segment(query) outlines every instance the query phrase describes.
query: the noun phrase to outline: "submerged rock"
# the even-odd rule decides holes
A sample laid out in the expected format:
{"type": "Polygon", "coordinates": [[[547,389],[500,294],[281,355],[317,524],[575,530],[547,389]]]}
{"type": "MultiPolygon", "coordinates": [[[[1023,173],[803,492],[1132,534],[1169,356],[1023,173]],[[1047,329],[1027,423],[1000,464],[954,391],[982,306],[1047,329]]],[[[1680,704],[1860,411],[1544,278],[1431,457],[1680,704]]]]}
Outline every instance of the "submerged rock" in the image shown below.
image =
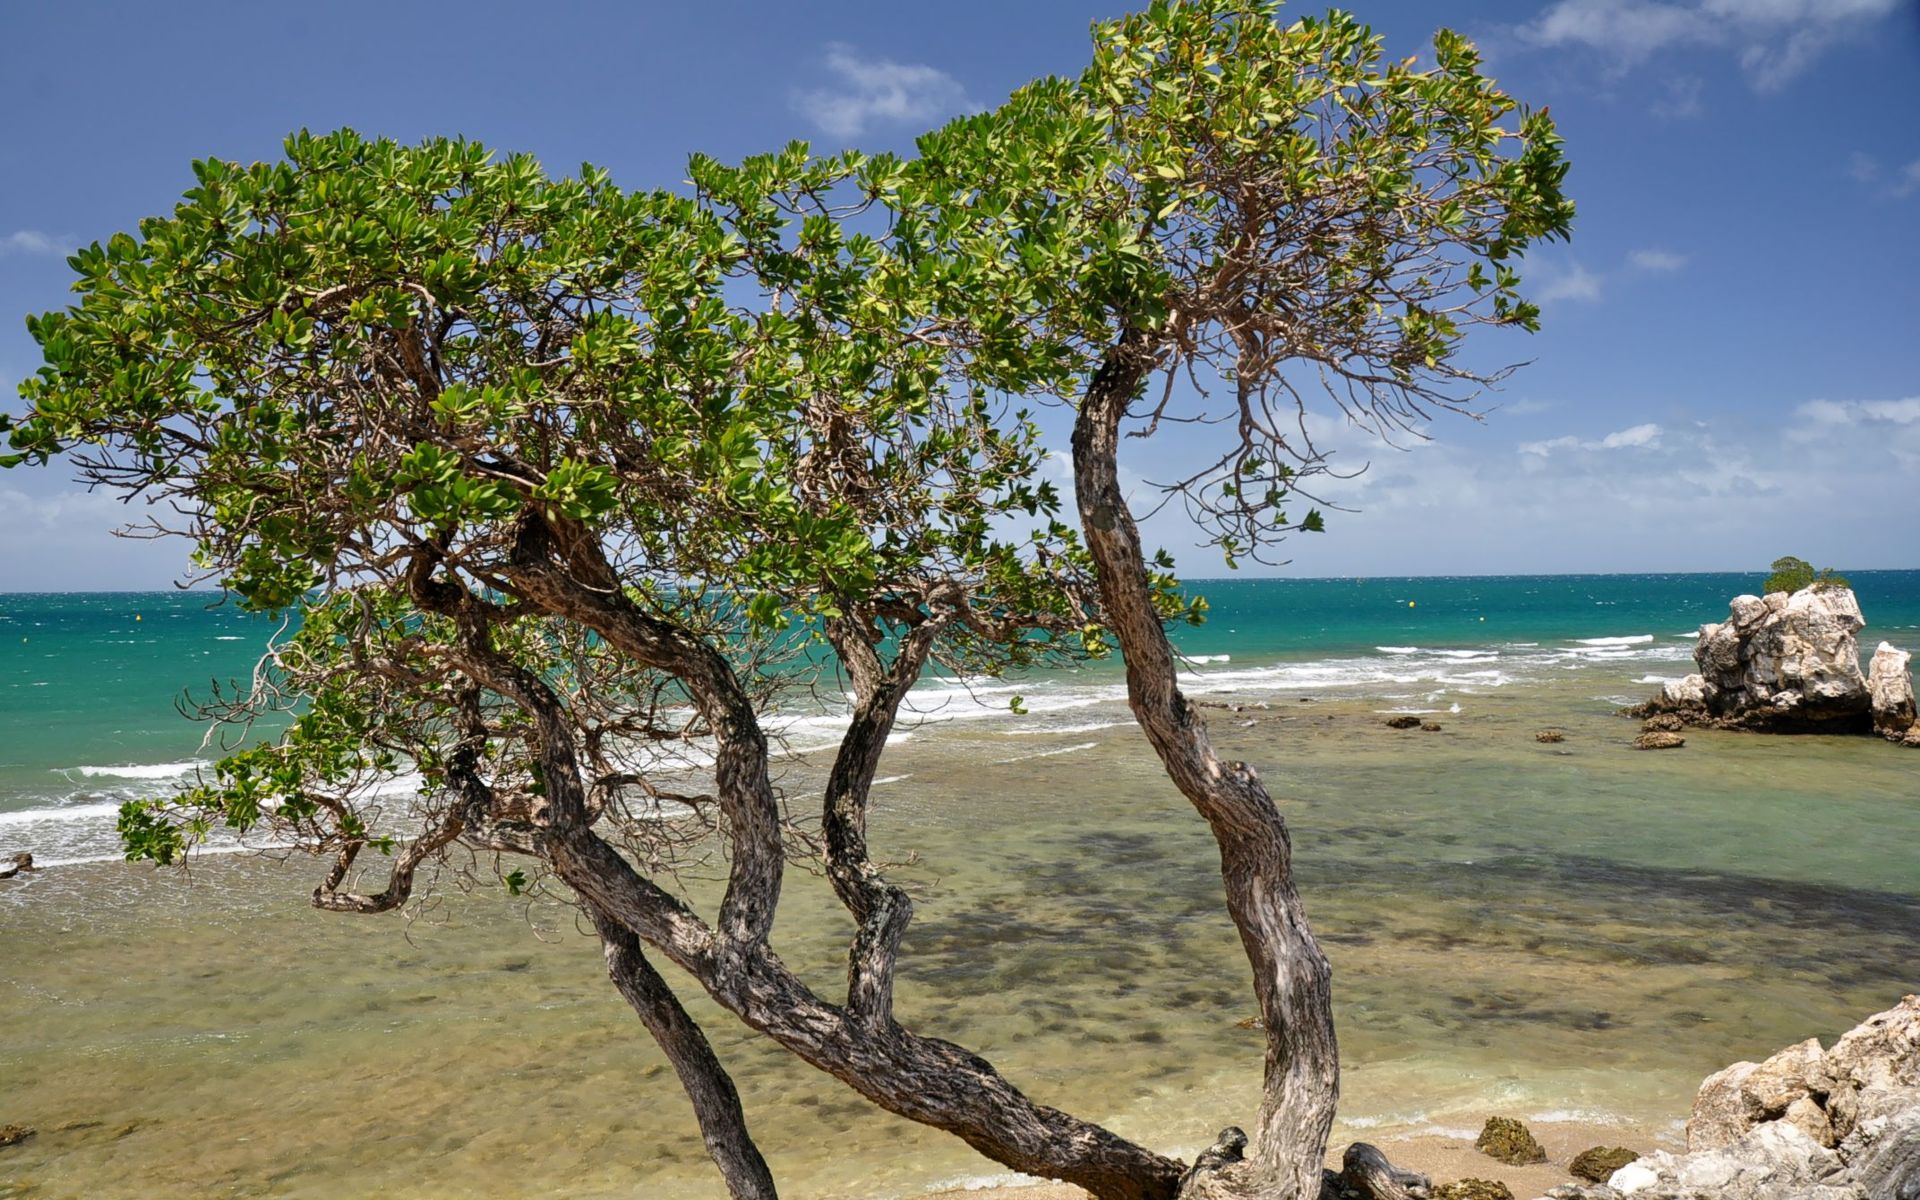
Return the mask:
{"type": "Polygon", "coordinates": [[[32,1128],[16,1124],[8,1124],[0,1127],[0,1147],[8,1147],[22,1142],[35,1135],[36,1131],[32,1128]]]}
{"type": "Polygon", "coordinates": [[[1563,742],[1566,735],[1562,731],[1555,729],[1543,729],[1533,734],[1537,743],[1552,744],[1563,742]]]}
{"type": "Polygon", "coordinates": [[[1684,722],[1676,713],[1658,713],[1644,720],[1642,727],[1644,732],[1678,732],[1686,726],[1684,722]]]}
{"type": "Polygon", "coordinates": [[[1916,702],[1910,669],[1911,655],[1883,641],[1878,647],[1869,663],[1868,678],[1871,715],[1874,731],[1891,740],[1902,740],[1916,725],[1916,702]]]}
{"type": "Polygon", "coordinates": [[[1633,744],[1638,750],[1657,750],[1683,747],[1686,739],[1678,733],[1657,730],[1642,733],[1636,737],[1633,744]]]}
{"type": "Polygon", "coordinates": [[[1506,1184],[1498,1181],[1474,1178],[1469,1178],[1438,1185],[1432,1191],[1432,1200],[1515,1200],[1514,1194],[1506,1184]]]}
{"type": "Polygon", "coordinates": [[[1699,673],[1664,685],[1659,696],[1626,712],[1643,718],[1670,712],[1690,724],[1782,732],[1863,732],[1870,727],[1872,702],[1867,678],[1860,669],[1857,633],[1864,623],[1857,600],[1850,588],[1815,584],[1795,592],[1735,597],[1726,622],[1701,626],[1694,654],[1699,673]]]}
{"type": "Polygon", "coordinates": [[[1576,1156],[1569,1165],[1569,1173],[1578,1178],[1597,1183],[1604,1182],[1620,1169],[1640,1157],[1637,1152],[1623,1147],[1594,1147],[1576,1156]]]}
{"type": "Polygon", "coordinates": [[[1420,726],[1421,730],[1427,732],[1437,732],[1442,731],[1442,726],[1436,722],[1423,722],[1420,726]]]}
{"type": "Polygon", "coordinates": [[[1512,1165],[1525,1165],[1547,1161],[1546,1153],[1525,1125],[1515,1119],[1497,1116],[1488,1119],[1475,1143],[1476,1148],[1499,1161],[1512,1165]]]}
{"type": "Polygon", "coordinates": [[[1402,715],[1387,719],[1384,723],[1387,727],[1402,730],[1416,728],[1422,724],[1421,717],[1410,715],[1402,715]]]}

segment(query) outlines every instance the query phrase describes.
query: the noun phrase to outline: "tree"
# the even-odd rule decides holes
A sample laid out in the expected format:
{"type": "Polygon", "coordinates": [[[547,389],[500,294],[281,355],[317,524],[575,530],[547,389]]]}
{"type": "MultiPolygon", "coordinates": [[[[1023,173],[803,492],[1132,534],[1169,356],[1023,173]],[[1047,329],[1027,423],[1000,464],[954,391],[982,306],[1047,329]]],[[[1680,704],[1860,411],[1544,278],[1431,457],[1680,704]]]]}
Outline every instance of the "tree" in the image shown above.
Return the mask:
{"type": "Polygon", "coordinates": [[[1811,586],[1825,588],[1849,588],[1850,582],[1831,568],[1818,571],[1807,561],[1794,556],[1784,556],[1771,563],[1771,573],[1762,585],[1763,595],[1778,592],[1792,593],[1811,586]]]}
{"type": "MultiPolygon", "coordinates": [[[[286,731],[224,759],[200,788],[121,812],[129,856],[175,862],[215,826],[269,830],[331,860],[315,905],[368,914],[405,905],[417,873],[458,849],[483,853],[510,889],[560,884],[600,934],[611,978],[673,1062],[734,1196],[774,1194],[729,1078],[649,956],[665,956],[739,1019],[891,1111],[954,1133],[992,1159],[1109,1197],[1315,1196],[1338,1087],[1329,973],[1293,887],[1287,826],[1252,767],[1219,761],[1177,683],[1165,622],[1201,617],[1163,556],[1149,561],[1117,477],[1120,437],[1201,415],[1209,386],[1224,393],[1233,428],[1212,468],[1170,484],[1231,562],[1323,523],[1309,490],[1328,463],[1306,434],[1310,395],[1381,431],[1408,430],[1495,380],[1456,359],[1473,325],[1536,326],[1512,263],[1532,240],[1565,235],[1571,217],[1554,130],[1485,80],[1469,44],[1442,31],[1431,68],[1382,60],[1379,39],[1342,13],[1286,25],[1260,0],[1192,0],[1096,27],[1094,64],[1076,80],[1046,79],[920,140],[917,157],[813,156],[803,144],[732,167],[695,157],[691,195],[622,192],[597,168],[552,181],[531,161],[448,140],[407,148],[346,133],[290,138],[281,164],[204,163],[176,211],[76,255],[78,303],[29,322],[46,358],[7,429],[17,463],[67,455],[85,479],[174,512],[200,566],[250,607],[301,615],[251,690],[213,705],[220,720],[280,716],[286,731]],[[1266,1092],[1252,1144],[1234,1129],[1193,1169],[1028,1098],[973,1053],[911,1031],[892,1009],[894,962],[913,907],[866,850],[867,795],[903,697],[929,665],[988,673],[1119,648],[1134,712],[1174,783],[1211,827],[1267,1029],[1266,1092]],[[786,692],[831,668],[852,685],[848,717],[815,825],[786,810],[770,779],[768,717],[786,692]],[[818,861],[854,925],[844,1000],[817,996],[781,961],[769,938],[786,861],[818,861]],[[1023,398],[1072,404],[1077,530],[1061,519],[1023,398]],[[709,917],[673,888],[674,868],[718,838],[725,849],[726,892],[709,917]],[[424,783],[404,813],[382,805],[376,784],[417,768],[424,783]],[[663,751],[710,753],[693,786],[663,751]],[[377,891],[353,882],[374,859],[388,863],[377,891]]],[[[1410,1178],[1356,1146],[1348,1180],[1379,1195],[1404,1194],[1410,1178]]]]}

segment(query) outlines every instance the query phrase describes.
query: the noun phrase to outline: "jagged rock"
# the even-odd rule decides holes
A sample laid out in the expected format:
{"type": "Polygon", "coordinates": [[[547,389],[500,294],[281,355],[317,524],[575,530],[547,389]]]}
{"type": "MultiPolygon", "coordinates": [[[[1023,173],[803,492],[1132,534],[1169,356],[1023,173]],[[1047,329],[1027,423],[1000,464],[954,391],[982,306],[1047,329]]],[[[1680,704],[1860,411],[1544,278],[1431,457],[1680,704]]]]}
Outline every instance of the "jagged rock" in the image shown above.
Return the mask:
{"type": "Polygon", "coordinates": [[[1823,1068],[1831,1083],[1825,1107],[1836,1136],[1844,1139],[1860,1124],[1920,1104],[1920,995],[1909,995],[1897,1006],[1872,1017],[1841,1037],[1824,1056],[1823,1068]]]}
{"type": "Polygon", "coordinates": [[[1817,1039],[1809,1038],[1766,1059],[1747,1079],[1743,1087],[1754,1100],[1766,1119],[1775,1119],[1783,1115],[1794,1101],[1812,1094],[1825,1095],[1831,1090],[1833,1080],[1825,1067],[1822,1047],[1817,1039]]]}
{"type": "Polygon", "coordinates": [[[1634,741],[1635,748],[1643,750],[1657,750],[1683,747],[1686,739],[1678,733],[1663,731],[1642,732],[1634,741]]]}
{"type": "Polygon", "coordinates": [[[1433,1200],[1514,1200],[1514,1194],[1508,1186],[1502,1182],[1475,1178],[1468,1178],[1439,1185],[1431,1191],[1433,1200]]]}
{"type": "Polygon", "coordinates": [[[1416,728],[1423,724],[1419,716],[1403,715],[1390,718],[1384,722],[1387,727],[1402,730],[1416,728]]]}
{"type": "Polygon", "coordinates": [[[36,1131],[32,1128],[16,1124],[0,1125],[0,1148],[11,1146],[22,1142],[35,1135],[36,1131]]]}
{"type": "MultiPolygon", "coordinates": [[[[1738,1062],[1702,1082],[1687,1129],[1687,1146],[1693,1152],[1716,1150],[1737,1140],[1755,1125],[1784,1117],[1796,1102],[1811,1097],[1825,1098],[1834,1083],[1817,1039],[1810,1039],[1774,1054],[1762,1063],[1738,1062]]],[[[1834,1141],[1831,1131],[1824,1139],[1804,1124],[1800,1127],[1829,1147],[1834,1141]]]]}
{"type": "Polygon", "coordinates": [[[1692,1152],[1716,1150],[1732,1143],[1745,1134],[1760,1118],[1757,1104],[1744,1090],[1745,1081],[1759,1067],[1757,1063],[1743,1061],[1735,1063],[1708,1077],[1700,1085],[1685,1132],[1688,1149],[1692,1152]]]}
{"type": "MultiPolygon", "coordinates": [[[[1814,1039],[1786,1048],[1761,1063],[1738,1063],[1704,1080],[1687,1128],[1689,1154],[1655,1154],[1620,1168],[1607,1180],[1611,1189],[1644,1200],[1920,1200],[1920,996],[1909,995],[1896,1007],[1868,1018],[1823,1053],[1814,1039]]],[[[1568,1193],[1565,1200],[1594,1200],[1582,1194],[1568,1193]]]]}
{"type": "Polygon", "coordinates": [[[1901,1112],[1867,1120],[1851,1133],[1839,1150],[1854,1180],[1870,1200],[1915,1200],[1920,1197],[1920,1103],[1901,1112]]]}
{"type": "Polygon", "coordinates": [[[1819,1144],[1796,1126],[1776,1121],[1759,1125],[1732,1144],[1717,1150],[1679,1155],[1660,1151],[1620,1168],[1609,1178],[1608,1185],[1625,1196],[1654,1200],[1864,1200],[1867,1196],[1847,1178],[1845,1165],[1837,1153],[1819,1144]]]}
{"type": "Polygon", "coordinates": [[[1569,1173],[1578,1178],[1596,1183],[1603,1183],[1618,1170],[1640,1157],[1637,1152],[1623,1147],[1594,1147],[1576,1156],[1569,1165],[1569,1173]]]}
{"type": "Polygon", "coordinates": [[[1869,664],[1868,681],[1870,708],[1874,730],[1891,740],[1901,740],[1916,724],[1916,702],[1910,669],[1911,655],[1883,641],[1877,648],[1869,664]]]}
{"type": "Polygon", "coordinates": [[[1544,1150],[1524,1124],[1515,1119],[1496,1116],[1489,1118],[1475,1142],[1476,1148],[1499,1161],[1514,1165],[1524,1165],[1546,1161],[1547,1157],[1544,1150]]]}
{"type": "Polygon", "coordinates": [[[1791,593],[1735,597],[1726,622],[1701,626],[1694,654],[1699,674],[1664,686],[1658,697],[1627,712],[1642,717],[1670,711],[1689,723],[1762,730],[1841,732],[1864,731],[1869,725],[1870,696],[1866,676],[1860,671],[1857,633],[1864,623],[1857,601],[1850,588],[1816,585],[1791,593]]]}
{"type": "Polygon", "coordinates": [[[1671,709],[1683,709],[1692,707],[1707,708],[1710,702],[1709,685],[1701,674],[1691,674],[1676,681],[1670,681],[1663,685],[1660,698],[1671,709]]]}
{"type": "Polygon", "coordinates": [[[1799,1128],[1820,1144],[1830,1148],[1836,1146],[1837,1140],[1828,1117],[1821,1105],[1809,1095],[1803,1095],[1789,1103],[1780,1119],[1799,1128]]]}
{"type": "Polygon", "coordinates": [[[1643,732],[1678,732],[1685,727],[1685,723],[1677,713],[1656,713],[1645,720],[1642,726],[1643,732]]]}
{"type": "Polygon", "coordinates": [[[1556,729],[1543,729],[1534,734],[1536,742],[1548,744],[1560,743],[1565,740],[1565,733],[1556,729]]]}

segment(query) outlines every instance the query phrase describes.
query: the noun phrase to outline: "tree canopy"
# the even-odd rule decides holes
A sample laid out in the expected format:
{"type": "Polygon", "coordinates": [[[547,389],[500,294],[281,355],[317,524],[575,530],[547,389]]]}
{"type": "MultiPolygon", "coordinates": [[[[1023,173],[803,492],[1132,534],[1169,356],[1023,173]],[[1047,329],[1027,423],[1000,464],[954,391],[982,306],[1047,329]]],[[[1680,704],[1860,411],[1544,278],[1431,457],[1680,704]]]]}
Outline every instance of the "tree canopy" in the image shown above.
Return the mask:
{"type": "Polygon", "coordinates": [[[1771,573],[1762,584],[1763,595],[1778,592],[1794,593],[1810,586],[1844,588],[1851,586],[1848,580],[1832,568],[1816,571],[1809,561],[1793,556],[1784,556],[1771,563],[1771,573]]]}
{"type": "Polygon", "coordinates": [[[1458,34],[1436,34],[1432,64],[1384,60],[1380,38],[1345,13],[1284,23],[1264,0],[1160,0],[1146,12],[1095,26],[1093,63],[1077,78],[1045,78],[919,139],[914,155],[817,154],[802,142],[731,166],[694,156],[686,190],[623,191],[598,167],[553,179],[532,159],[449,138],[407,146],[346,131],[293,135],[278,163],[202,161],[176,209],[78,253],[75,303],[29,321],[45,365],[21,386],[6,466],[66,457],[86,480],[155,506],[149,531],[190,537],[198,569],[251,608],[299,615],[250,688],[213,706],[223,721],[285,714],[286,731],[226,758],[197,789],[122,810],[128,856],[173,862],[217,826],[270,834],[329,859],[317,906],[372,913],[405,904],[416,872],[456,848],[484,851],[513,890],[552,876],[593,918],[615,982],[674,1060],[735,1195],[772,1194],[730,1084],[645,954],[667,956],[738,1017],[892,1110],[951,1131],[999,1161],[1115,1197],[1169,1196],[1182,1187],[1317,1189],[1337,1078],[1326,968],[1292,889],[1287,827],[1250,766],[1219,763],[1177,685],[1163,623],[1202,616],[1163,556],[1148,557],[1116,477],[1120,437],[1222,417],[1210,466],[1167,485],[1230,564],[1325,523],[1311,481],[1329,468],[1305,417],[1323,410],[1387,435],[1469,403],[1504,372],[1472,370],[1460,355],[1473,326],[1538,327],[1515,266],[1532,242],[1568,234],[1565,164],[1551,121],[1502,93],[1458,34]],[[1173,781],[1212,826],[1269,1031],[1266,1096],[1252,1159],[1194,1184],[1183,1165],[1024,1097],[975,1055],[908,1030],[892,1013],[893,964],[913,907],[866,853],[867,793],[904,696],[929,667],[987,674],[1120,649],[1133,708],[1173,781]],[[819,862],[854,923],[845,1000],[821,999],[788,970],[768,942],[787,860],[819,862]],[[814,817],[791,812],[769,778],[769,713],[823,670],[845,683],[847,724],[814,817]],[[1045,476],[1035,403],[1073,408],[1076,521],[1045,476]],[[726,895],[708,916],[674,887],[674,866],[714,837],[725,847],[726,895]]]}

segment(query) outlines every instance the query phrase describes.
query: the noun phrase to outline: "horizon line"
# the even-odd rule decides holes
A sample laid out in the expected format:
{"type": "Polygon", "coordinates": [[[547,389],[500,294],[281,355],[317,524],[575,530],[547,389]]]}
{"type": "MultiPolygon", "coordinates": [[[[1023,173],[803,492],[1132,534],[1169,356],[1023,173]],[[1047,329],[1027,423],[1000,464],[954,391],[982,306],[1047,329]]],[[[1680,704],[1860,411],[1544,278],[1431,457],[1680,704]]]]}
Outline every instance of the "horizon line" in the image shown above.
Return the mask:
{"type": "MultiPolygon", "coordinates": [[[[1218,576],[1182,576],[1179,582],[1196,584],[1249,581],[1266,582],[1301,582],[1536,578],[1605,578],[1627,576],[1656,576],[1765,575],[1768,567],[1688,570],[1652,570],[1434,573],[1398,575],[1392,574],[1337,574],[1308,576],[1239,574],[1218,576]]],[[[81,595],[150,595],[154,594],[209,595],[232,594],[218,587],[99,588],[13,589],[0,590],[0,596],[81,595]]],[[[1839,573],[1890,573],[1920,571],[1920,566],[1898,567],[1832,567],[1839,573]]]]}

